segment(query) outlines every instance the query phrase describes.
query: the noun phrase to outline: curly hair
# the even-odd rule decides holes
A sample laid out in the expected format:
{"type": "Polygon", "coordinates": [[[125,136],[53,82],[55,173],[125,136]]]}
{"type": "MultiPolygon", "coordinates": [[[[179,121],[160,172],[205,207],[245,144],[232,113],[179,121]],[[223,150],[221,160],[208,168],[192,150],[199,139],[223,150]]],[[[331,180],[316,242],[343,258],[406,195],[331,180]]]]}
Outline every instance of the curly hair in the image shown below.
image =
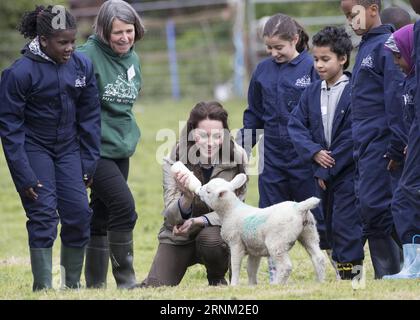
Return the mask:
{"type": "Polygon", "coordinates": [[[366,8],[370,6],[371,5],[376,5],[378,6],[378,10],[381,11],[382,5],[382,1],[380,0],[358,0],[357,3],[365,7],[366,8]]]}
{"type": "MultiPolygon", "coordinates": [[[[54,27],[53,19],[60,13],[54,11],[55,6],[50,5],[46,7],[42,6],[36,6],[35,9],[36,10],[25,12],[17,28],[18,31],[26,38],[32,39],[38,36],[44,36],[49,39],[52,36],[58,31],[62,30],[54,27]]],[[[61,8],[65,10],[65,29],[77,29],[75,18],[64,7],[60,6],[61,8]]],[[[55,8],[59,8],[58,6],[55,8]]]]}
{"type": "Polygon", "coordinates": [[[347,33],[344,28],[341,27],[327,26],[317,33],[313,37],[312,41],[314,46],[323,47],[329,47],[331,51],[335,53],[339,57],[347,56],[347,60],[343,67],[345,71],[349,67],[351,52],[353,48],[352,42],[350,37],[347,33]]]}

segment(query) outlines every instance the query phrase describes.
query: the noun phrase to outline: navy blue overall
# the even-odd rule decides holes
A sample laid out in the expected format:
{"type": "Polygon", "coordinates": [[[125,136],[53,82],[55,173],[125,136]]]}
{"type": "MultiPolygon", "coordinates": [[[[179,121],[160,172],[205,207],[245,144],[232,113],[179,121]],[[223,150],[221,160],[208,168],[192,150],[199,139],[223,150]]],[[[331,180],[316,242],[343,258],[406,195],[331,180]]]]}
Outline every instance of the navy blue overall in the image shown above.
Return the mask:
{"type": "MultiPolygon", "coordinates": [[[[317,80],[318,76],[313,65],[313,58],[304,50],[299,56],[287,63],[278,64],[272,57],[267,58],[258,64],[250,83],[248,93],[248,108],[244,111],[243,124],[240,134],[240,141],[245,148],[249,150],[244,144],[246,137],[244,137],[244,129],[251,129],[253,133],[252,146],[257,143],[256,129],[264,129],[264,148],[263,169],[259,176],[259,207],[264,208],[283,201],[302,201],[316,194],[316,189],[311,166],[300,159],[295,150],[287,130],[287,125],[291,111],[296,107],[303,91],[313,80],[317,80]]],[[[325,249],[329,247],[325,237],[325,226],[320,209],[316,208],[312,211],[318,223],[318,229],[321,239],[321,248],[325,249]]]]}
{"type": "Polygon", "coordinates": [[[363,36],[356,59],[351,80],[352,90],[351,94],[354,149],[354,158],[356,162],[356,193],[364,226],[364,233],[366,237],[384,237],[390,235],[394,228],[391,210],[391,202],[394,189],[400,176],[400,171],[392,172],[387,171],[387,165],[390,159],[402,162],[404,157],[403,152],[405,144],[403,119],[400,100],[404,77],[393,61],[392,53],[384,48],[384,42],[389,38],[393,27],[385,24],[371,30],[363,36]]]}
{"type": "Polygon", "coordinates": [[[404,90],[402,98],[403,110],[403,115],[405,130],[407,134],[407,139],[406,144],[408,144],[408,134],[410,130],[415,117],[415,103],[414,101],[417,89],[417,80],[414,72],[410,75],[404,80],[404,90]]]}
{"type": "Polygon", "coordinates": [[[357,209],[354,188],[354,174],[355,166],[353,158],[353,146],[351,126],[351,109],[350,84],[347,84],[342,93],[334,115],[330,146],[328,147],[325,137],[321,111],[321,79],[310,85],[303,93],[298,106],[294,109],[289,120],[288,131],[297,152],[304,161],[312,165],[315,178],[321,178],[326,182],[327,190],[322,190],[317,183],[317,192],[322,201],[322,207],[327,228],[328,239],[332,246],[332,257],[336,262],[344,263],[363,260],[364,256],[362,234],[362,224],[360,213],[357,209]],[[321,150],[328,150],[332,152],[331,156],[335,159],[336,163],[332,168],[323,168],[313,160],[313,156],[321,150]]]}
{"type": "Polygon", "coordinates": [[[23,56],[2,73],[0,88],[0,133],[7,162],[16,188],[19,193],[28,218],[27,225],[30,248],[51,248],[57,235],[57,224],[61,221],[61,242],[67,247],[79,248],[86,245],[90,236],[89,228],[91,216],[86,189],[83,179],[92,177],[99,157],[100,135],[100,106],[92,63],[82,54],[74,53],[66,64],[56,64],[30,52],[27,48],[23,50],[23,56]],[[25,190],[31,187],[38,195],[38,199],[34,201],[25,196],[25,190]],[[36,187],[38,180],[42,187],[36,187]]]}
{"type": "MultiPolygon", "coordinates": [[[[420,234],[420,93],[419,89],[420,77],[420,72],[416,72],[415,79],[415,83],[408,85],[408,93],[414,92],[414,104],[410,105],[414,108],[407,107],[405,114],[408,122],[411,123],[408,139],[407,155],[403,172],[399,186],[394,196],[393,200],[392,207],[396,229],[402,243],[407,244],[412,243],[414,235],[420,234]]],[[[417,71],[420,70],[420,21],[417,21],[414,28],[415,58],[415,67],[417,71]]],[[[420,243],[420,238],[417,238],[416,243],[420,243]]]]}

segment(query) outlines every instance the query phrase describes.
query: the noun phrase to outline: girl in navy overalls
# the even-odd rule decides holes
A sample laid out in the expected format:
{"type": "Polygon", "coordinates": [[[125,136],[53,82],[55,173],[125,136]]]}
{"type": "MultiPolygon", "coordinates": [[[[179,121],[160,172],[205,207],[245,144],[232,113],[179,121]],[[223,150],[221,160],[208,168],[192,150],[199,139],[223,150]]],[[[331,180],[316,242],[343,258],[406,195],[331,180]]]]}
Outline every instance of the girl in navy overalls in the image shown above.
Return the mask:
{"type": "Polygon", "coordinates": [[[402,96],[403,116],[405,128],[405,132],[408,134],[415,116],[414,96],[416,91],[417,85],[415,75],[415,67],[413,58],[412,58],[414,46],[414,24],[408,24],[392,34],[385,44],[385,48],[389,49],[394,54],[394,62],[399,66],[406,76],[404,83],[404,88],[402,96]]]}
{"type": "MultiPolygon", "coordinates": [[[[295,150],[287,131],[287,125],[290,113],[298,103],[303,90],[314,80],[319,79],[313,65],[313,60],[306,50],[307,49],[308,36],[300,25],[290,17],[282,14],[277,14],[269,19],[265,25],[263,35],[267,50],[272,56],[259,63],[251,79],[248,92],[248,107],[245,111],[243,121],[244,126],[239,133],[239,140],[248,152],[257,142],[256,129],[264,129],[263,146],[264,155],[262,172],[259,176],[259,192],[260,196],[259,205],[261,209],[283,201],[301,201],[315,195],[316,191],[311,166],[300,159],[295,150]],[[252,132],[252,146],[248,145],[249,137],[247,137],[248,132],[252,132]]],[[[325,231],[320,211],[317,207],[313,212],[317,220],[322,249],[328,248],[324,235],[325,231]]],[[[274,265],[270,263],[270,279],[273,279],[274,265]]]]}
{"type": "MultiPolygon", "coordinates": [[[[420,163],[418,158],[413,157],[419,149],[419,144],[418,140],[419,134],[418,125],[416,125],[415,108],[414,98],[417,88],[417,83],[415,75],[415,65],[412,56],[414,45],[414,25],[410,24],[393,33],[385,44],[385,47],[391,50],[394,55],[394,62],[399,65],[406,75],[403,98],[404,106],[404,118],[409,136],[408,156],[401,179],[393,198],[392,207],[392,211],[397,232],[402,243],[404,256],[404,265],[402,270],[397,274],[385,276],[384,279],[397,279],[420,278],[420,255],[417,259],[417,267],[414,263],[418,254],[417,251],[420,247],[420,240],[413,239],[418,234],[420,237],[420,198],[416,192],[416,188],[411,188],[407,182],[412,181],[417,181],[417,185],[420,186],[420,178],[418,172],[420,163]]],[[[418,186],[417,193],[420,188],[418,186]]]]}
{"type": "Polygon", "coordinates": [[[356,207],[356,203],[354,188],[354,175],[355,167],[353,157],[353,145],[351,128],[350,85],[350,74],[342,72],[348,67],[352,46],[351,39],[344,29],[335,27],[326,27],[313,37],[313,52],[316,68],[322,80],[312,83],[303,93],[298,106],[293,111],[288,124],[288,130],[297,152],[305,161],[312,164],[315,178],[318,182],[317,190],[322,202],[323,213],[326,222],[328,239],[332,245],[333,260],[337,262],[337,269],[341,279],[351,279],[362,271],[362,262],[364,257],[362,235],[362,224],[360,214],[356,207]]]}
{"type": "Polygon", "coordinates": [[[3,72],[0,84],[0,133],[5,155],[12,177],[28,218],[27,224],[32,272],[34,277],[33,291],[52,288],[52,247],[57,235],[57,225],[61,220],[61,265],[65,275],[65,286],[78,289],[84,256],[84,249],[89,239],[89,228],[91,216],[86,190],[91,181],[99,156],[100,136],[100,111],[98,95],[92,64],[84,55],[74,53],[76,29],[75,19],[62,7],[57,8],[50,6],[46,8],[40,6],[24,15],[19,30],[25,37],[32,39],[22,51],[23,56],[3,72]]]}

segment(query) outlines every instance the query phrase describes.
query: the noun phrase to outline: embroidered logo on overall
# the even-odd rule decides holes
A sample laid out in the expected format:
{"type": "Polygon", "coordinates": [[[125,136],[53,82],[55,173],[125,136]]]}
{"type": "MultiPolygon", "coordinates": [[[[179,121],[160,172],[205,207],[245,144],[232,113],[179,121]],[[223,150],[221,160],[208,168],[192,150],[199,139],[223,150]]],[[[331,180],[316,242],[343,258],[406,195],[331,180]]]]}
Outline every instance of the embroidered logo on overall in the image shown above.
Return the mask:
{"type": "Polygon", "coordinates": [[[371,55],[369,55],[363,59],[361,65],[361,67],[373,68],[374,67],[374,63],[373,59],[371,55]]]}
{"type": "Polygon", "coordinates": [[[413,104],[414,103],[413,98],[414,97],[410,94],[408,93],[404,95],[403,96],[404,101],[404,105],[406,105],[406,106],[410,104],[413,104]]]}
{"type": "Polygon", "coordinates": [[[309,75],[308,75],[303,76],[303,77],[296,80],[295,86],[300,87],[301,87],[305,88],[311,84],[311,79],[309,75]]]}
{"type": "Polygon", "coordinates": [[[85,87],[86,85],[86,76],[79,76],[75,81],[75,86],[76,88],[85,87]]]}

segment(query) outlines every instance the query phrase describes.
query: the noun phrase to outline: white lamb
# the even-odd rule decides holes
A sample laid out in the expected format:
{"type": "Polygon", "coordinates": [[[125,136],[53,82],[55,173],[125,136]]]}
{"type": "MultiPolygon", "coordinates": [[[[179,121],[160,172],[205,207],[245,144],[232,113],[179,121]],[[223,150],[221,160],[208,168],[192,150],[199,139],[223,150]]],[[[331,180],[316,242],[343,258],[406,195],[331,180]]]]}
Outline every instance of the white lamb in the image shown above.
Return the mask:
{"type": "Polygon", "coordinates": [[[257,284],[257,273],[261,257],[270,256],[275,261],[277,272],[274,283],[286,284],[292,269],[292,264],[288,253],[297,240],[302,244],[310,256],[315,270],[318,281],[323,281],[325,277],[325,257],[319,246],[319,237],[316,227],[316,222],[310,210],[318,205],[320,200],[313,197],[299,203],[291,201],[286,201],[263,209],[250,206],[240,201],[233,192],[242,186],[247,179],[245,174],[238,174],[231,182],[218,178],[213,179],[199,190],[200,198],[219,215],[222,223],[221,236],[230,247],[232,274],[231,285],[238,285],[241,262],[244,256],[248,254],[248,268],[247,266],[249,285],[257,284]]]}

